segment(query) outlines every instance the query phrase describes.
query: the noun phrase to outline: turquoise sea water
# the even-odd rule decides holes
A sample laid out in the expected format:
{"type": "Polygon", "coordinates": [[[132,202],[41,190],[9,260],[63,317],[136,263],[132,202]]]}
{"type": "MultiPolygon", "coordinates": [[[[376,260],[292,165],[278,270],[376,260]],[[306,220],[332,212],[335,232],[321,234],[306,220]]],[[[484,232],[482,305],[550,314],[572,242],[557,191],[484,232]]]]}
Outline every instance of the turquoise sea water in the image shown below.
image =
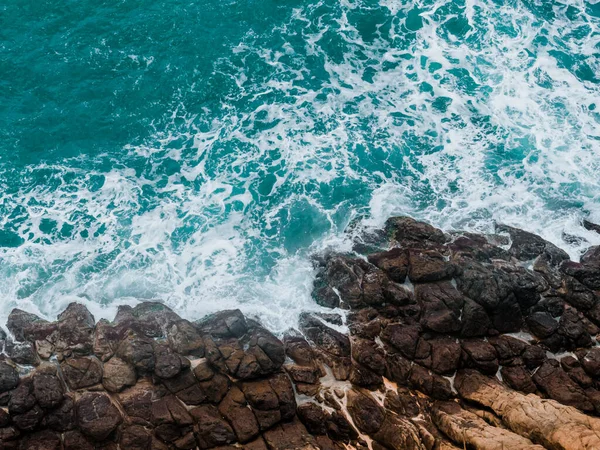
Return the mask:
{"type": "Polygon", "coordinates": [[[161,299],[191,319],[221,308],[240,307],[277,331],[293,325],[299,311],[316,307],[310,298],[313,271],[308,255],[330,247],[349,248],[344,232],[350,220],[378,227],[392,214],[409,214],[446,228],[490,231],[495,219],[539,233],[576,255],[581,249],[600,240],[578,224],[582,216],[600,220],[600,3],[596,1],[402,0],[184,0],[5,0],[0,7],[0,319],[16,306],[51,317],[72,300],[85,301],[97,316],[111,317],[116,305],[144,299],[161,299]],[[566,243],[564,232],[588,241],[566,243]]]}

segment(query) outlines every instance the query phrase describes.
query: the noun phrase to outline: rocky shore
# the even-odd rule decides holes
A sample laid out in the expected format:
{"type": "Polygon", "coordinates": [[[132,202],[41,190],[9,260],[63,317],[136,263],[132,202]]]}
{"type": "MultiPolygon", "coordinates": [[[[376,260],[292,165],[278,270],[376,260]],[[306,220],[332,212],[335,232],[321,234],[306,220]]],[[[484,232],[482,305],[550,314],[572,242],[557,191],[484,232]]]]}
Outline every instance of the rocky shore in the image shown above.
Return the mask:
{"type": "Polygon", "coordinates": [[[596,343],[600,328],[600,247],[592,247],[575,263],[564,251],[535,235],[514,228],[498,226],[496,235],[450,234],[405,217],[389,219],[384,230],[357,238],[354,254],[323,254],[316,262],[319,268],[313,294],[316,302],[332,312],[302,314],[299,328],[278,337],[239,311],[224,311],[195,322],[186,321],[162,304],[147,302],[134,307],[121,307],[113,321],[96,320],[84,306],[73,303],[52,323],[15,308],[6,325],[11,335],[0,334],[0,449],[249,449],[369,449],[428,450],[471,449],[600,449],[600,349],[596,343]]]}

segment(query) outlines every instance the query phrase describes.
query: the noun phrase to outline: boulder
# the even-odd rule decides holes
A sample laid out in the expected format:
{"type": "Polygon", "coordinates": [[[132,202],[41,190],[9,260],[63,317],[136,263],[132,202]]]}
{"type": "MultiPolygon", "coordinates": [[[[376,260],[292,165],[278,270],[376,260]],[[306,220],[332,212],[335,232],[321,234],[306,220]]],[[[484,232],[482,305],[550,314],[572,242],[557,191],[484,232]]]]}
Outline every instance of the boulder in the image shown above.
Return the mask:
{"type": "Polygon", "coordinates": [[[244,394],[238,388],[234,386],[229,391],[219,406],[219,411],[227,420],[231,425],[240,443],[245,443],[251,441],[259,435],[259,424],[251,409],[247,407],[247,403],[244,394]]]}
{"type": "Polygon", "coordinates": [[[19,378],[18,373],[14,367],[8,363],[4,361],[0,361],[0,393],[8,391],[14,389],[19,383],[19,378]]]}
{"type": "Polygon", "coordinates": [[[522,366],[506,366],[501,368],[501,372],[502,380],[510,387],[526,394],[535,393],[537,389],[535,384],[533,382],[530,373],[522,366]]]}
{"type": "Polygon", "coordinates": [[[411,247],[415,246],[423,248],[437,247],[445,243],[448,239],[442,231],[424,222],[420,222],[408,217],[393,217],[387,220],[384,228],[387,234],[397,243],[404,247],[411,247]]]}
{"type": "Polygon", "coordinates": [[[537,337],[541,339],[547,338],[553,334],[558,330],[559,325],[558,321],[553,318],[549,313],[545,312],[535,312],[527,317],[526,322],[531,332],[537,337]]]}
{"type": "Polygon", "coordinates": [[[4,348],[6,353],[15,364],[37,366],[40,362],[38,355],[34,346],[31,342],[25,342],[17,343],[9,339],[6,343],[4,348]]]}
{"type": "Polygon", "coordinates": [[[54,331],[55,327],[47,321],[34,314],[29,313],[19,309],[15,308],[10,313],[6,324],[8,329],[17,341],[27,341],[34,342],[35,340],[42,339],[54,331]]]}
{"type": "Polygon", "coordinates": [[[96,441],[104,441],[116,430],[122,419],[118,409],[112,403],[109,397],[106,394],[86,392],[76,401],[77,422],[79,429],[90,438],[96,441]]]}
{"type": "Polygon", "coordinates": [[[391,280],[397,283],[404,283],[407,275],[409,262],[408,257],[408,253],[405,249],[399,248],[394,248],[390,250],[383,252],[371,254],[367,257],[369,262],[385,272],[391,280]]]}
{"type": "Polygon", "coordinates": [[[199,332],[193,324],[186,320],[182,320],[174,323],[167,329],[167,341],[172,350],[182,356],[191,355],[197,357],[204,357],[204,343],[202,337],[199,332]]]}
{"type": "Polygon", "coordinates": [[[449,282],[444,282],[421,284],[415,286],[415,296],[421,307],[421,325],[426,329],[440,333],[452,333],[460,331],[462,327],[460,318],[465,302],[464,296],[449,282]]]}
{"type": "Polygon", "coordinates": [[[100,383],[102,379],[102,366],[99,360],[94,357],[76,357],[74,358],[66,358],[61,364],[61,368],[65,380],[71,390],[76,390],[92,386],[100,383]]]}
{"type": "Polygon", "coordinates": [[[153,345],[153,341],[147,337],[134,333],[129,333],[121,342],[116,350],[116,354],[119,358],[132,365],[141,376],[152,372],[155,367],[155,357],[153,345]]]}
{"type": "Polygon", "coordinates": [[[223,418],[216,407],[211,405],[205,405],[191,409],[190,413],[197,424],[196,436],[200,449],[207,449],[223,445],[233,444],[236,440],[236,436],[228,422],[223,418]]]}
{"type": "Polygon", "coordinates": [[[123,409],[132,423],[149,426],[152,420],[152,405],[167,394],[166,390],[160,386],[156,386],[147,380],[139,380],[137,384],[119,393],[117,397],[123,409]]]}
{"type": "Polygon", "coordinates": [[[241,338],[248,330],[248,325],[244,316],[240,310],[226,310],[210,315],[199,321],[195,324],[201,333],[208,334],[217,338],[241,338]]]}
{"type": "Polygon", "coordinates": [[[546,360],[540,367],[532,377],[537,386],[550,397],[566,405],[572,406],[585,411],[593,411],[594,407],[587,397],[583,389],[574,382],[564,371],[556,360],[546,360]]]}
{"type": "Polygon", "coordinates": [[[445,257],[437,251],[431,250],[410,249],[408,252],[409,258],[409,267],[408,276],[413,283],[433,282],[452,278],[456,272],[456,268],[453,263],[447,261],[445,257]]]}
{"type": "Polygon", "coordinates": [[[102,383],[104,387],[107,391],[115,393],[121,391],[127,387],[135,385],[137,378],[135,368],[118,357],[113,357],[105,363],[103,368],[102,383]]]}
{"type": "Polygon", "coordinates": [[[527,261],[532,260],[541,255],[545,254],[549,256],[553,262],[557,264],[564,260],[570,259],[568,254],[551,243],[536,235],[523,230],[505,225],[496,225],[496,232],[509,234],[511,239],[511,246],[509,252],[512,256],[521,261],[527,261]]]}
{"type": "Polygon", "coordinates": [[[57,407],[51,410],[47,411],[44,420],[44,425],[55,431],[64,432],[74,429],[76,425],[75,407],[75,403],[72,397],[68,394],[64,396],[62,403],[57,407]]]}
{"type": "Polygon", "coordinates": [[[25,436],[20,443],[20,449],[27,450],[62,450],[62,443],[61,436],[58,434],[49,430],[43,430],[25,436]]]}
{"type": "Polygon", "coordinates": [[[465,340],[460,343],[464,352],[464,363],[465,367],[473,367],[488,375],[495,375],[499,368],[499,364],[496,351],[493,345],[483,340],[465,340]]]}
{"type": "Polygon", "coordinates": [[[152,441],[152,437],[149,431],[145,428],[139,425],[130,425],[124,427],[119,440],[120,448],[130,450],[145,450],[149,449],[152,441]]]}
{"type": "Polygon", "coordinates": [[[64,389],[62,384],[56,374],[50,373],[38,373],[33,374],[33,394],[40,406],[45,409],[53,408],[59,405],[63,399],[64,389]]]}

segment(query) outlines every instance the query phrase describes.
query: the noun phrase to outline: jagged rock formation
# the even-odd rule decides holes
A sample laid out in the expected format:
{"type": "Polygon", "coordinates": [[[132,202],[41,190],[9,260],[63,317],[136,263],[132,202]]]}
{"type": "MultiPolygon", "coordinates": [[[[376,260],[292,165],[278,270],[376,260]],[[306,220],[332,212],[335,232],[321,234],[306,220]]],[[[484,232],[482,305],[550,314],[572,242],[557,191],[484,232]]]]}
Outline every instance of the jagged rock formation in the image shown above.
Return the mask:
{"type": "Polygon", "coordinates": [[[4,353],[0,358],[0,448],[13,449],[274,449],[341,449],[348,448],[438,450],[459,449],[600,449],[600,349],[596,346],[600,323],[600,249],[592,248],[577,262],[570,261],[567,254],[539,237],[511,227],[499,226],[497,235],[449,234],[408,218],[392,218],[383,231],[358,239],[354,255],[331,254],[320,257],[313,298],[331,312],[302,314],[298,330],[291,330],[280,338],[238,311],[224,311],[192,324],[161,304],[148,302],[132,307],[121,307],[113,321],[96,321],[83,305],[73,303],[52,323],[15,308],[6,323],[11,336],[0,333],[4,353]]]}

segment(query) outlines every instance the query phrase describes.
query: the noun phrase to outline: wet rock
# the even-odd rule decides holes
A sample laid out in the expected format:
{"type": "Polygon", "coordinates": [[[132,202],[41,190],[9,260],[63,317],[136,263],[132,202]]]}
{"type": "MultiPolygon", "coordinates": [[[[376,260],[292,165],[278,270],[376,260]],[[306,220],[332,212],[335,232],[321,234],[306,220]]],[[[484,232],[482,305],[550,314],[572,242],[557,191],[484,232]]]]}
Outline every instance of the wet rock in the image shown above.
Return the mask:
{"type": "Polygon", "coordinates": [[[458,292],[450,282],[440,282],[436,283],[420,284],[415,287],[415,295],[421,306],[422,314],[421,323],[424,328],[439,333],[451,333],[460,331],[462,326],[460,319],[462,310],[465,303],[464,296],[458,292]]]}
{"type": "Polygon", "coordinates": [[[417,345],[420,334],[420,327],[413,325],[405,325],[401,323],[393,323],[386,326],[381,333],[381,339],[391,345],[396,349],[404,356],[409,359],[414,359],[417,345]]]}
{"type": "Polygon", "coordinates": [[[127,387],[135,385],[137,378],[134,367],[117,357],[112,357],[109,361],[105,363],[103,368],[102,383],[106,390],[113,393],[121,391],[127,387]]]}
{"type": "Polygon", "coordinates": [[[360,364],[377,374],[382,375],[385,373],[386,367],[385,355],[382,349],[373,341],[362,339],[357,339],[353,342],[352,349],[352,357],[360,364]]]}
{"type": "Polygon", "coordinates": [[[194,369],[194,374],[202,391],[203,391],[206,396],[207,401],[217,405],[224,397],[229,389],[231,383],[228,377],[214,371],[206,361],[197,365],[194,369]]]}
{"type": "Polygon", "coordinates": [[[370,435],[376,433],[381,427],[384,421],[386,415],[385,411],[370,394],[351,389],[347,394],[348,400],[348,410],[352,418],[354,423],[360,431],[370,435]]]}
{"type": "Polygon", "coordinates": [[[32,408],[27,411],[20,414],[12,415],[12,421],[15,426],[20,430],[25,431],[31,431],[37,428],[41,422],[44,414],[42,409],[38,405],[34,405],[32,408]]]}
{"type": "Polygon", "coordinates": [[[177,353],[183,356],[188,355],[192,355],[198,357],[204,357],[204,343],[202,337],[194,325],[186,320],[182,320],[171,325],[167,331],[167,340],[172,350],[177,353]]]}
{"type": "Polygon", "coordinates": [[[585,260],[592,264],[583,264],[571,261],[564,261],[561,265],[562,272],[574,278],[589,289],[596,290],[600,289],[600,268],[595,260],[596,256],[596,250],[591,255],[584,255],[585,260]]]}
{"type": "Polygon", "coordinates": [[[536,235],[523,230],[505,225],[497,225],[496,230],[500,232],[508,233],[511,238],[511,245],[509,252],[512,256],[521,261],[527,261],[532,260],[543,254],[549,255],[554,263],[558,263],[569,258],[568,254],[551,243],[536,235]]]}
{"type": "Polygon", "coordinates": [[[201,388],[193,374],[189,369],[187,369],[176,376],[172,378],[162,380],[162,382],[168,390],[187,405],[198,405],[207,400],[207,396],[204,390],[201,388]]]}
{"type": "Polygon", "coordinates": [[[208,334],[214,337],[229,338],[231,337],[238,338],[242,337],[248,330],[248,326],[245,318],[240,310],[226,310],[207,316],[196,324],[198,329],[203,333],[208,334]]]}
{"type": "Polygon", "coordinates": [[[165,379],[173,378],[190,366],[189,360],[180,356],[179,354],[172,351],[169,347],[162,345],[157,345],[155,348],[155,362],[154,373],[159,377],[165,379]]]}
{"type": "Polygon", "coordinates": [[[119,345],[127,334],[126,327],[114,326],[104,319],[101,319],[96,326],[93,344],[93,352],[101,361],[106,362],[114,355],[119,345]]]}
{"type": "Polygon", "coordinates": [[[465,297],[464,305],[462,311],[461,322],[462,324],[461,335],[465,337],[476,337],[489,335],[492,328],[491,320],[483,307],[472,300],[465,297]]]}
{"type": "Polygon", "coordinates": [[[584,370],[591,376],[595,378],[600,377],[600,348],[596,347],[586,353],[584,357],[581,360],[581,364],[584,370]]]}
{"type": "Polygon", "coordinates": [[[327,420],[330,414],[316,404],[311,402],[307,402],[298,406],[297,413],[299,418],[311,434],[316,435],[325,435],[327,432],[327,420]]]}
{"type": "Polygon", "coordinates": [[[165,335],[165,330],[182,319],[178,315],[165,305],[159,302],[145,301],[133,307],[123,305],[119,307],[114,323],[128,329],[132,330],[135,334],[149,338],[162,337],[165,335]]]}
{"type": "Polygon", "coordinates": [[[47,412],[44,420],[44,424],[51,429],[61,432],[63,432],[74,429],[76,425],[75,408],[75,403],[73,399],[70,395],[66,395],[59,406],[47,412]]]}
{"type": "Polygon", "coordinates": [[[110,399],[107,395],[100,393],[88,393],[83,394],[76,402],[77,423],[80,430],[86,435],[92,439],[98,441],[102,441],[108,438],[116,429],[122,421],[119,411],[112,403],[110,399]]]}
{"type": "Polygon", "coordinates": [[[399,387],[394,391],[389,390],[386,392],[384,406],[386,410],[392,411],[399,415],[407,417],[415,417],[419,415],[421,409],[418,402],[416,394],[411,394],[410,389],[399,387]]]}
{"type": "Polygon", "coordinates": [[[383,379],[380,375],[357,363],[353,363],[351,366],[349,380],[353,385],[370,389],[374,389],[374,390],[383,385],[383,379]]]}
{"type": "Polygon", "coordinates": [[[36,403],[36,399],[33,393],[33,381],[31,377],[27,377],[22,379],[18,386],[11,392],[10,399],[8,403],[9,412],[11,415],[24,413],[33,408],[36,403]]]}
{"type": "Polygon", "coordinates": [[[242,384],[242,390],[247,401],[253,409],[261,430],[267,429],[279,422],[281,419],[281,414],[279,410],[279,401],[277,395],[267,380],[260,380],[252,382],[246,382],[242,384]]]}
{"type": "Polygon", "coordinates": [[[367,257],[369,262],[385,272],[391,280],[397,283],[404,283],[408,272],[408,267],[409,263],[408,258],[408,252],[404,249],[398,248],[394,248],[390,250],[383,252],[371,254],[367,257]]]}
{"type": "Polygon", "coordinates": [[[269,449],[286,450],[318,450],[319,448],[313,436],[309,434],[302,423],[296,419],[291,422],[283,423],[272,429],[264,433],[264,439],[269,449]]]}
{"type": "Polygon", "coordinates": [[[592,222],[585,219],[584,218],[582,223],[584,228],[590,231],[594,231],[598,233],[600,233],[600,225],[598,225],[592,222]]]}
{"type": "Polygon", "coordinates": [[[449,399],[453,397],[452,389],[450,383],[446,378],[431,372],[420,366],[415,364],[411,368],[408,380],[409,385],[413,388],[418,390],[436,399],[445,400],[449,399]]]}
{"type": "Polygon", "coordinates": [[[559,342],[559,347],[563,346],[567,349],[574,349],[580,347],[588,347],[592,345],[592,340],[587,328],[586,320],[583,315],[573,308],[566,308],[560,319],[557,333],[564,339],[559,342]]]}
{"type": "Polygon", "coordinates": [[[61,369],[65,379],[70,389],[76,390],[95,385],[100,383],[102,379],[102,366],[99,360],[94,357],[77,357],[75,358],[68,358],[61,363],[61,369]]]}
{"type": "Polygon", "coordinates": [[[63,386],[59,379],[55,374],[49,373],[35,373],[33,376],[33,394],[40,406],[45,409],[52,408],[62,403],[64,391],[63,386]]]}
{"type": "Polygon", "coordinates": [[[495,375],[499,368],[499,364],[494,346],[487,342],[482,340],[466,340],[461,342],[461,345],[466,357],[464,363],[466,367],[473,367],[488,375],[495,375]]]}
{"type": "Polygon", "coordinates": [[[145,428],[139,425],[131,425],[123,428],[119,442],[121,449],[134,450],[148,450],[152,441],[152,437],[149,431],[145,428]]]}
{"type": "Polygon", "coordinates": [[[526,394],[535,393],[537,389],[535,384],[533,382],[530,373],[522,366],[507,366],[501,368],[501,372],[502,380],[510,387],[526,394]]]}
{"type": "Polygon", "coordinates": [[[528,369],[532,370],[540,366],[546,359],[546,353],[540,346],[531,345],[527,346],[523,352],[522,357],[524,364],[528,369]]]}
{"type": "Polygon", "coordinates": [[[47,321],[39,317],[34,314],[28,313],[22,310],[15,308],[10,312],[7,322],[7,328],[13,335],[17,341],[28,341],[33,342],[36,340],[44,338],[53,331],[54,327],[47,321]]]}
{"type": "Polygon", "coordinates": [[[14,367],[4,361],[0,361],[0,392],[5,392],[15,388],[19,382],[19,378],[18,373],[14,367]]]}
{"type": "Polygon", "coordinates": [[[559,325],[557,321],[548,313],[544,312],[535,312],[527,317],[526,321],[529,328],[534,335],[539,338],[543,339],[548,337],[552,335],[558,329],[559,325]]]}
{"type": "Polygon", "coordinates": [[[200,449],[207,449],[222,445],[230,444],[235,442],[236,436],[231,427],[223,418],[216,407],[211,405],[206,405],[190,409],[190,414],[198,425],[195,433],[200,449]]]}
{"type": "Polygon", "coordinates": [[[456,267],[450,262],[445,259],[439,252],[431,250],[425,250],[409,249],[409,270],[408,275],[412,283],[433,282],[452,278],[456,271],[456,267]]]}
{"type": "Polygon", "coordinates": [[[189,435],[192,434],[192,426],[194,422],[188,411],[182,403],[175,396],[166,396],[153,403],[151,409],[152,422],[155,426],[155,433],[158,438],[164,442],[171,443],[177,447],[177,442],[181,440],[179,445],[183,444],[182,448],[190,448],[185,445],[189,439],[189,435]]]}
{"type": "Polygon", "coordinates": [[[62,446],[62,441],[60,435],[54,432],[47,430],[43,430],[28,435],[23,438],[20,443],[20,448],[24,450],[61,450],[62,446]]]}
{"type": "Polygon", "coordinates": [[[219,411],[227,420],[231,425],[238,439],[242,444],[250,441],[257,437],[259,433],[259,425],[252,411],[247,407],[247,403],[244,394],[238,388],[234,386],[229,391],[219,406],[219,411]]]}
{"type": "Polygon", "coordinates": [[[575,407],[584,411],[593,411],[594,408],[592,404],[587,398],[583,389],[574,382],[571,379],[564,371],[556,360],[546,360],[533,375],[533,379],[537,386],[550,397],[566,405],[575,407]]]}
{"type": "Polygon", "coordinates": [[[5,347],[5,351],[12,361],[17,364],[26,365],[31,365],[35,366],[39,364],[39,358],[35,348],[33,344],[29,342],[16,343],[9,340],[6,343],[5,347]]]}
{"type": "Polygon", "coordinates": [[[116,351],[116,355],[121,359],[135,367],[136,371],[141,375],[150,373],[154,370],[155,364],[155,359],[153,343],[149,338],[136,334],[130,332],[119,345],[116,351]]]}
{"type": "Polygon", "coordinates": [[[67,354],[86,355],[91,354],[93,350],[93,336],[95,325],[95,319],[85,306],[77,303],[71,303],[58,317],[56,334],[50,338],[57,353],[62,353],[67,352],[67,354]]]}
{"type": "Polygon", "coordinates": [[[417,221],[409,217],[392,217],[386,221],[385,228],[386,233],[395,241],[403,247],[410,247],[415,246],[423,248],[426,247],[435,247],[445,243],[447,238],[442,231],[426,223],[417,221]]]}
{"type": "Polygon", "coordinates": [[[166,395],[164,388],[152,384],[147,380],[140,380],[136,385],[121,392],[118,395],[119,402],[130,420],[134,423],[146,426],[150,424],[152,417],[151,413],[153,403],[159,400],[166,395]]]}

